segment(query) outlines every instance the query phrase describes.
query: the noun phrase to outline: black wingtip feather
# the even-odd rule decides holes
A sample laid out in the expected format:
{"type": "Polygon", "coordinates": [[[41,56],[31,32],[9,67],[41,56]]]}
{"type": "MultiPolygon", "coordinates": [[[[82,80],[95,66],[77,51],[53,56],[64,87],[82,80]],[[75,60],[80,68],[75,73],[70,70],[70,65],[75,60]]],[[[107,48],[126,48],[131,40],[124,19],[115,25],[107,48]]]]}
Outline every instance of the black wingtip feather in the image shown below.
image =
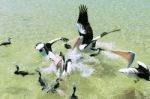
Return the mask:
{"type": "Polygon", "coordinates": [[[80,23],[84,23],[88,22],[87,8],[86,5],[80,5],[79,8],[79,15],[78,22],[80,23]]]}

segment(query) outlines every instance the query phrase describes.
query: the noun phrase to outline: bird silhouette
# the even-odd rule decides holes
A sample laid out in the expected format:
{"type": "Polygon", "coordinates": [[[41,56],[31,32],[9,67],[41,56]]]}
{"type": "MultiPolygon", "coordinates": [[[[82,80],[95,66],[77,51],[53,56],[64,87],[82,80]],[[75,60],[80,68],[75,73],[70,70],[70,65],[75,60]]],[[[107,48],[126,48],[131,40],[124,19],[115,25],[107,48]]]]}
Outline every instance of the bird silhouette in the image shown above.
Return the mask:
{"type": "Polygon", "coordinates": [[[75,85],[73,88],[73,92],[70,98],[71,99],[77,99],[79,98],[75,95],[76,89],[75,85]]]}
{"type": "Polygon", "coordinates": [[[46,89],[48,86],[48,85],[47,81],[42,78],[41,76],[42,76],[40,71],[37,70],[36,73],[37,71],[39,75],[39,79],[38,80],[41,86],[42,86],[42,90],[46,89]]]}
{"type": "Polygon", "coordinates": [[[6,46],[11,44],[11,38],[8,38],[8,41],[2,42],[0,45],[1,46],[6,46]]]}
{"type": "Polygon", "coordinates": [[[27,75],[34,75],[34,73],[30,73],[25,71],[19,71],[19,67],[20,66],[16,65],[16,72],[15,70],[14,74],[23,76],[23,77],[27,75]]]}

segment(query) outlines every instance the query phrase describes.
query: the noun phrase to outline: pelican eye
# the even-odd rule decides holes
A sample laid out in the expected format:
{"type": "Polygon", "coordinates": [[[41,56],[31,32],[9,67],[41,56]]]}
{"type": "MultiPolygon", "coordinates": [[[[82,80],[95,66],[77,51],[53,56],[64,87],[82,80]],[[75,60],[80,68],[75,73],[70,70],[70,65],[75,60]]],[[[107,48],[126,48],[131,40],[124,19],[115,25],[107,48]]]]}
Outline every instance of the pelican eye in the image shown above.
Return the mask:
{"type": "Polygon", "coordinates": [[[42,52],[44,50],[41,49],[38,51],[42,52]]]}

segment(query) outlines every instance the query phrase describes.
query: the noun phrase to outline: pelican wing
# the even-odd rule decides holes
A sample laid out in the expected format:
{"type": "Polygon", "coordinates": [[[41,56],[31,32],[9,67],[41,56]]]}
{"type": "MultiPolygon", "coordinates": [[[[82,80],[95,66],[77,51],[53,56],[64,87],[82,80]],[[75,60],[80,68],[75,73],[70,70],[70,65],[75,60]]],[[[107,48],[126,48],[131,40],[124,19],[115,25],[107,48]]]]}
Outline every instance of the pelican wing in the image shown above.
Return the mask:
{"type": "Polygon", "coordinates": [[[134,74],[139,74],[139,71],[135,68],[123,68],[125,69],[120,69],[119,72],[121,72],[121,73],[129,75],[134,74]]]}
{"type": "Polygon", "coordinates": [[[77,23],[77,26],[79,33],[80,36],[84,36],[83,44],[86,43],[86,44],[89,43],[90,43],[90,42],[93,38],[93,32],[89,22],[88,21],[87,7],[84,5],[80,5],[79,8],[79,15],[77,23]]]}
{"type": "Polygon", "coordinates": [[[137,69],[142,72],[147,73],[149,73],[149,69],[148,68],[145,64],[140,61],[137,61],[138,65],[138,68],[137,69]]]}

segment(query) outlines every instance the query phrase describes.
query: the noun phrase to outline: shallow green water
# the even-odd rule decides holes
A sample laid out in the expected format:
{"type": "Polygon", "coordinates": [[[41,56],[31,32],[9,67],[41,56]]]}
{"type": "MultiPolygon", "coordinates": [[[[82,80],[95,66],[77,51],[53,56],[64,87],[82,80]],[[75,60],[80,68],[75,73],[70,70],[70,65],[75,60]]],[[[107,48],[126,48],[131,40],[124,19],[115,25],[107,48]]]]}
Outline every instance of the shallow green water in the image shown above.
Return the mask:
{"type": "MultiPolygon", "coordinates": [[[[144,99],[149,99],[150,87],[149,82],[141,80],[141,81],[135,84],[132,78],[129,78],[119,73],[118,70],[123,67],[128,63],[122,59],[118,59],[114,60],[109,58],[102,55],[96,57],[101,63],[94,67],[95,71],[91,77],[85,78],[80,76],[79,72],[73,72],[70,76],[65,78],[61,85],[60,89],[64,90],[65,96],[61,96],[57,94],[48,94],[45,92],[40,90],[41,88],[37,80],[38,79],[38,75],[24,77],[16,76],[13,73],[15,69],[16,64],[20,65],[23,70],[27,70],[33,72],[38,68],[47,67],[50,63],[48,62],[38,54],[34,48],[36,43],[41,41],[46,42],[50,40],[59,36],[65,36],[69,38],[74,38],[78,35],[75,24],[78,17],[78,6],[81,4],[85,4],[88,6],[89,20],[93,29],[95,35],[100,33],[104,31],[109,31],[117,28],[121,28],[121,32],[117,32],[106,37],[100,40],[106,42],[111,42],[116,45],[116,49],[131,50],[136,53],[136,57],[133,65],[136,66],[136,61],[140,60],[149,66],[150,64],[149,60],[150,58],[149,52],[150,50],[150,29],[149,31],[150,23],[150,1],[148,0],[93,0],[83,0],[85,1],[77,0],[52,0],[27,0],[0,0],[0,41],[4,40],[8,37],[12,37],[13,44],[7,47],[0,47],[0,80],[0,99],[68,99],[72,92],[72,87],[75,83],[77,87],[77,94],[80,99],[144,99]]],[[[45,74],[45,76],[51,83],[53,75],[45,74]]],[[[57,50],[60,47],[56,45],[57,50]]]]}

